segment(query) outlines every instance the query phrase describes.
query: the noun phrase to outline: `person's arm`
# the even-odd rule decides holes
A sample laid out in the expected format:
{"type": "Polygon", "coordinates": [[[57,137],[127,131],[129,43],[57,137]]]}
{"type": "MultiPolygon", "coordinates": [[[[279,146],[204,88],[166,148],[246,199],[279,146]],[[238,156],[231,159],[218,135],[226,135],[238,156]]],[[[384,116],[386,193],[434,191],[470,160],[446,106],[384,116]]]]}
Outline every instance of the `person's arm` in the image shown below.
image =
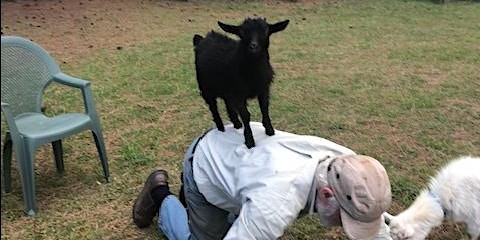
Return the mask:
{"type": "Polygon", "coordinates": [[[390,230],[387,224],[385,224],[382,220],[382,225],[378,233],[374,239],[375,240],[392,240],[390,233],[390,230]]]}
{"type": "Polygon", "coordinates": [[[243,204],[239,215],[231,227],[224,239],[277,239],[284,234],[287,227],[291,225],[298,215],[301,209],[301,203],[294,199],[288,202],[289,196],[288,195],[280,196],[280,194],[276,196],[272,196],[268,199],[262,198],[258,198],[255,200],[248,200],[243,204]]]}

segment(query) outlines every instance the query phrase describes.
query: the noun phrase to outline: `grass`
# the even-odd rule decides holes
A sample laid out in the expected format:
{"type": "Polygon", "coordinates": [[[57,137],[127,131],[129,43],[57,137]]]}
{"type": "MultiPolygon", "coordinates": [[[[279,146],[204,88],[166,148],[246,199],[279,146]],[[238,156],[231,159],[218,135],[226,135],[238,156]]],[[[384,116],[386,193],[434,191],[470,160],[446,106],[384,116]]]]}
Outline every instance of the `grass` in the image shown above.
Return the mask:
{"type": "MultiPolygon", "coordinates": [[[[428,1],[367,1],[315,2],[239,1],[234,3],[218,1],[168,2],[168,7],[151,1],[147,8],[131,9],[143,13],[144,18],[151,21],[143,30],[148,37],[139,44],[119,51],[106,49],[89,56],[78,56],[74,64],[63,64],[62,69],[68,73],[91,81],[108,148],[112,183],[104,183],[93,139],[87,133],[67,139],[65,143],[66,172],[63,176],[56,174],[51,150],[45,146],[36,153],[36,168],[38,215],[34,218],[24,217],[22,195],[18,174],[14,171],[13,193],[2,194],[2,239],[162,239],[155,227],[140,231],[131,223],[131,206],[146,177],[154,167],[163,167],[171,173],[173,191],[178,192],[182,156],[191,140],[213,125],[208,109],[198,93],[193,62],[192,35],[215,29],[217,20],[235,23],[254,14],[264,16],[272,22],[287,19],[292,21],[285,31],[272,36],[270,54],[277,76],[272,88],[271,115],[275,128],[296,133],[325,137],[361,153],[375,157],[385,165],[391,180],[394,201],[389,212],[396,213],[410,204],[431,175],[450,159],[464,154],[480,155],[480,44],[479,5],[464,1],[440,4],[428,1]]],[[[298,219],[282,239],[346,239],[340,228],[324,229],[314,216],[298,219]]],[[[54,86],[47,93],[48,114],[81,109],[79,93],[54,86]]],[[[433,232],[428,239],[458,239],[467,237],[461,225],[444,224],[433,232]]],[[[256,101],[249,104],[253,120],[260,121],[260,113],[256,101]]],[[[225,109],[220,110],[226,120],[225,109]]]]}

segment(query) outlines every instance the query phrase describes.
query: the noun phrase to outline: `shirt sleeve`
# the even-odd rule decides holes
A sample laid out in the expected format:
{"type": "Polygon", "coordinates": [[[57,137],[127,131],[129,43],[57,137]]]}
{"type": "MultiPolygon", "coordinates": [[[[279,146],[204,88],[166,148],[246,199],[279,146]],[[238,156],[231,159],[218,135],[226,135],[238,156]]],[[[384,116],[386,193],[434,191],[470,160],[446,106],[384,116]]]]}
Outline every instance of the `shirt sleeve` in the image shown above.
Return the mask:
{"type": "MultiPolygon", "coordinates": [[[[379,231],[375,237],[374,240],[392,240],[390,233],[390,228],[384,223],[382,223],[382,225],[379,230],[379,231]]],[[[383,217],[382,215],[382,219],[383,221],[383,217]]]]}
{"type": "Polygon", "coordinates": [[[291,193],[283,194],[269,193],[272,194],[268,198],[260,196],[253,199],[248,199],[243,205],[237,218],[231,227],[224,239],[277,239],[283,235],[285,230],[294,222],[302,208],[304,204],[304,200],[291,193]]]}

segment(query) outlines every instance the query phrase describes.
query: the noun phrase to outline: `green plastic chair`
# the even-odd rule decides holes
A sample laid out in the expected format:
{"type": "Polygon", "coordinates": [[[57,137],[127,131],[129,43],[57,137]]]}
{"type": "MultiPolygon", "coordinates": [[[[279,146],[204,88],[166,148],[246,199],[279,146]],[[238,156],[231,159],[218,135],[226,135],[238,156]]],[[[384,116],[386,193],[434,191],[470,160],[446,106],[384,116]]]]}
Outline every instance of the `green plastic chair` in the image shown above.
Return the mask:
{"type": "Polygon", "coordinates": [[[11,171],[12,143],[15,151],[18,167],[21,178],[25,209],[28,216],[34,216],[37,210],[35,195],[34,157],[36,149],[43,144],[52,143],[57,171],[61,174],[64,170],[62,143],[63,138],[88,130],[92,132],[100,158],[106,182],[109,182],[109,170],[106,151],[100,123],[96,112],[95,105],[90,86],[90,82],[69,76],[63,73],[50,55],[38,45],[29,40],[20,37],[8,36],[1,36],[1,108],[8,126],[5,136],[3,155],[3,172],[5,192],[11,192],[11,171]],[[52,117],[48,117],[42,113],[41,108],[42,99],[45,89],[52,81],[61,84],[81,90],[85,109],[85,113],[67,113],[52,117]]]}

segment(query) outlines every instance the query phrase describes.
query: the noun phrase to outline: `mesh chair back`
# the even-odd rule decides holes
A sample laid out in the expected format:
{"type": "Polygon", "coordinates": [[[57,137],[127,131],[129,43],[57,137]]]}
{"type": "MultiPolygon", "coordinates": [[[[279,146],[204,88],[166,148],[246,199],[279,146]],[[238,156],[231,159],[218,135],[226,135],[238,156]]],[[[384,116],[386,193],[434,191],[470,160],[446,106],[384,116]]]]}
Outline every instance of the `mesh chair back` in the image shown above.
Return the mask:
{"type": "Polygon", "coordinates": [[[58,66],[50,55],[38,45],[28,40],[18,37],[1,37],[1,101],[9,104],[14,117],[25,112],[40,112],[43,92],[45,88],[52,80],[52,76],[60,71],[58,66]]]}

